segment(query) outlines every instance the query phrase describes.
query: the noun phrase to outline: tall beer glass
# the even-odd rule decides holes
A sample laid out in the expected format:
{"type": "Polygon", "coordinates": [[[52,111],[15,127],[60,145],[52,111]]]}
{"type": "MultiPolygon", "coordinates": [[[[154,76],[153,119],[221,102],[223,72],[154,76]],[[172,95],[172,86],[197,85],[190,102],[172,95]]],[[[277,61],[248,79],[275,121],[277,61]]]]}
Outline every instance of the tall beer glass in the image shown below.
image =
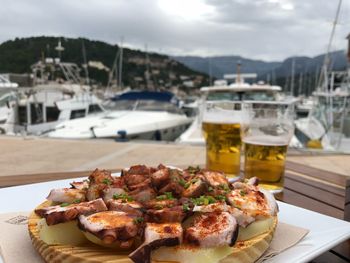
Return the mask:
{"type": "Polygon", "coordinates": [[[284,177],[285,163],[288,145],[294,133],[294,104],[285,104],[277,102],[246,102],[242,104],[242,138],[244,145],[245,157],[244,170],[245,178],[258,177],[260,181],[259,185],[275,193],[282,192],[284,184],[284,177]]]}
{"type": "Polygon", "coordinates": [[[240,103],[229,101],[214,101],[210,102],[206,102],[204,105],[202,120],[202,128],[206,144],[206,163],[207,169],[224,172],[229,177],[234,177],[239,176],[240,172],[241,137],[240,133],[241,107],[240,103]]]}

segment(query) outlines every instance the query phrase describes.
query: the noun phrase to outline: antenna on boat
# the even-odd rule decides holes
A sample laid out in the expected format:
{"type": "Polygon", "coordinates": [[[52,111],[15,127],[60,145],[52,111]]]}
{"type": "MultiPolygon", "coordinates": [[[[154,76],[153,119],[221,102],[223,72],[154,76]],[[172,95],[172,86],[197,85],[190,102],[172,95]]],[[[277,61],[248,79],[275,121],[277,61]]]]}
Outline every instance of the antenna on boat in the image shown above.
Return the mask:
{"type": "Polygon", "coordinates": [[[236,83],[240,83],[242,82],[241,77],[241,62],[242,61],[238,60],[236,70],[237,77],[236,78],[236,83]]]}

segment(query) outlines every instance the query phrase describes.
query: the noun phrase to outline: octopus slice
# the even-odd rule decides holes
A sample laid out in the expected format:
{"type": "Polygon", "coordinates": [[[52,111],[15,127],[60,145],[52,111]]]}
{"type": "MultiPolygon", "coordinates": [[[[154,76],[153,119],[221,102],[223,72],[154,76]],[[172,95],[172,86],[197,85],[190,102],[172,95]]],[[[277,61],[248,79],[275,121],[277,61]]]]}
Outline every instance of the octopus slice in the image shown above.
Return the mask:
{"type": "Polygon", "coordinates": [[[129,192],[129,195],[135,199],[137,201],[143,203],[148,201],[156,197],[157,194],[156,193],[153,188],[149,187],[148,188],[141,190],[137,190],[139,189],[129,192]]]}
{"type": "Polygon", "coordinates": [[[139,225],[135,221],[135,217],[133,217],[124,212],[116,211],[103,211],[88,216],[82,215],[79,216],[79,221],[78,226],[84,231],[86,231],[94,235],[100,239],[103,243],[107,244],[111,244],[117,241],[127,242],[136,237],[139,231],[139,225]]]}
{"type": "Polygon", "coordinates": [[[115,179],[111,176],[111,172],[109,171],[96,169],[89,177],[89,186],[87,190],[86,196],[89,201],[97,199],[102,197],[103,195],[103,191],[108,188],[113,184],[114,180],[115,179]]]}
{"type": "Polygon", "coordinates": [[[223,202],[218,202],[216,203],[211,204],[207,205],[195,206],[194,205],[193,212],[200,212],[204,213],[215,212],[226,212],[230,210],[230,206],[223,202]]]}
{"type": "Polygon", "coordinates": [[[127,188],[131,191],[138,190],[142,190],[146,189],[151,186],[151,181],[150,179],[146,179],[144,180],[140,183],[127,186],[129,187],[127,188]]]}
{"type": "Polygon", "coordinates": [[[168,208],[176,206],[180,203],[179,202],[177,199],[169,199],[161,200],[153,199],[149,201],[144,203],[143,206],[147,209],[162,209],[168,207],[168,208]]]}
{"type": "Polygon", "coordinates": [[[266,202],[269,209],[269,214],[273,216],[274,216],[278,213],[279,209],[278,205],[275,198],[273,194],[267,190],[263,189],[264,188],[259,188],[259,191],[263,193],[265,197],[266,202]]]}
{"type": "Polygon", "coordinates": [[[256,186],[241,183],[237,183],[233,184],[234,190],[230,191],[226,196],[229,204],[236,208],[255,218],[268,217],[277,213],[278,209],[276,201],[273,196],[267,191],[256,186]]]}
{"type": "Polygon", "coordinates": [[[253,177],[249,179],[247,183],[247,184],[255,186],[258,186],[259,182],[259,178],[255,177],[253,177]]]}
{"type": "Polygon", "coordinates": [[[119,199],[117,200],[111,199],[107,201],[107,203],[108,209],[112,211],[119,211],[124,212],[130,215],[134,215],[140,217],[143,215],[142,209],[143,209],[142,205],[139,203],[135,201],[127,201],[119,199]]]}
{"type": "Polygon", "coordinates": [[[178,245],[182,243],[183,230],[180,223],[165,223],[163,224],[147,223],[145,228],[144,235],[144,241],[142,245],[129,255],[130,259],[137,263],[151,263],[151,251],[163,246],[174,246],[178,245]]]}
{"type": "Polygon", "coordinates": [[[225,186],[229,187],[229,183],[224,173],[212,171],[203,171],[202,173],[205,179],[208,183],[210,185],[213,187],[225,186]]]}
{"type": "Polygon", "coordinates": [[[86,191],[77,189],[67,188],[62,188],[60,189],[55,189],[51,190],[47,198],[47,199],[52,201],[54,202],[67,203],[80,202],[85,201],[86,198],[85,197],[86,191]]]}
{"type": "Polygon", "coordinates": [[[148,209],[146,212],[147,217],[147,221],[152,222],[159,223],[180,222],[182,222],[186,215],[184,211],[183,206],[177,206],[169,208],[165,208],[158,210],[152,209],[148,209]]]}
{"type": "Polygon", "coordinates": [[[42,217],[45,217],[47,225],[53,225],[77,219],[79,215],[85,215],[107,210],[107,207],[102,199],[98,199],[88,202],[84,202],[77,204],[73,204],[65,206],[60,205],[52,206],[35,210],[35,213],[42,217]]]}
{"type": "Polygon", "coordinates": [[[159,188],[164,185],[169,181],[170,177],[169,169],[168,168],[164,168],[154,172],[151,176],[152,184],[158,188],[159,188]]]}
{"type": "Polygon", "coordinates": [[[108,180],[110,184],[113,182],[113,178],[110,171],[104,170],[95,169],[91,175],[89,177],[90,185],[93,184],[108,184],[108,180]]]}
{"type": "Polygon", "coordinates": [[[230,207],[228,211],[230,211],[228,212],[234,216],[236,220],[239,225],[240,226],[245,227],[249,225],[251,223],[255,221],[255,218],[248,214],[248,213],[238,209],[234,207],[230,207]]]}
{"type": "Polygon", "coordinates": [[[182,195],[184,197],[198,197],[204,193],[208,188],[207,183],[203,180],[199,178],[197,179],[191,179],[185,186],[189,185],[188,186],[183,192],[182,195]]]}
{"type": "Polygon", "coordinates": [[[222,212],[220,213],[202,213],[194,216],[194,221],[193,219],[192,225],[185,229],[185,233],[184,237],[187,242],[191,244],[205,248],[215,247],[225,245],[233,246],[237,240],[238,232],[239,227],[234,217],[230,213],[226,212],[222,212]]]}
{"type": "Polygon", "coordinates": [[[113,199],[113,196],[123,194],[125,194],[125,190],[121,188],[109,187],[103,190],[103,200],[105,201],[109,201],[107,200],[113,199]]]}
{"type": "Polygon", "coordinates": [[[161,194],[168,192],[171,192],[174,196],[179,197],[180,197],[184,189],[182,185],[177,181],[170,181],[170,182],[160,189],[159,192],[161,194]]]}
{"type": "Polygon", "coordinates": [[[69,184],[72,186],[72,188],[82,190],[86,190],[88,188],[89,184],[90,183],[86,180],[79,182],[75,182],[75,181],[69,184]]]}

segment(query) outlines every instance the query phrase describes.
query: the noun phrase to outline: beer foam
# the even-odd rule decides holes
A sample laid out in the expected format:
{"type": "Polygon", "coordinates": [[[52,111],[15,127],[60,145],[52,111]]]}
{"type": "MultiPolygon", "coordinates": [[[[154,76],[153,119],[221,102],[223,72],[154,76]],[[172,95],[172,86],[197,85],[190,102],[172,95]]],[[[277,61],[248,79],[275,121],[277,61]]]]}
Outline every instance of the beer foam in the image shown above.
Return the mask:
{"type": "Polygon", "coordinates": [[[229,111],[219,110],[217,111],[213,111],[204,113],[203,116],[203,122],[218,123],[228,123],[232,124],[236,123],[240,123],[242,119],[240,111],[229,111]]]}
{"type": "Polygon", "coordinates": [[[288,137],[284,136],[283,137],[279,136],[280,137],[268,135],[264,135],[262,136],[249,136],[243,139],[242,141],[245,143],[253,144],[257,145],[268,146],[284,146],[288,145],[289,139],[288,141],[288,137]]]}

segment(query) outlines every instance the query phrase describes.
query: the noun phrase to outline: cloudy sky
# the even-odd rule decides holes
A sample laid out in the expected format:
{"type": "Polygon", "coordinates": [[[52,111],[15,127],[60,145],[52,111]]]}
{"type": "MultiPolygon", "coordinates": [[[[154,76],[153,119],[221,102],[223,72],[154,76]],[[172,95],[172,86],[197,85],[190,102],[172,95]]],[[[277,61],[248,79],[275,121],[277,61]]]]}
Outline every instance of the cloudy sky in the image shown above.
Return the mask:
{"type": "MultiPolygon", "coordinates": [[[[148,50],[173,55],[198,55],[202,56],[223,55],[239,55],[254,59],[275,60],[282,60],[288,56],[297,55],[313,56],[325,52],[336,11],[338,0],[0,0],[0,42],[19,37],[46,35],[73,37],[82,37],[114,43],[119,43],[123,36],[125,45],[132,48],[144,49],[147,43],[148,50]]],[[[350,31],[350,0],[344,0],[343,3],[332,49],[345,49],[346,45],[345,38],[350,31]]]]}

